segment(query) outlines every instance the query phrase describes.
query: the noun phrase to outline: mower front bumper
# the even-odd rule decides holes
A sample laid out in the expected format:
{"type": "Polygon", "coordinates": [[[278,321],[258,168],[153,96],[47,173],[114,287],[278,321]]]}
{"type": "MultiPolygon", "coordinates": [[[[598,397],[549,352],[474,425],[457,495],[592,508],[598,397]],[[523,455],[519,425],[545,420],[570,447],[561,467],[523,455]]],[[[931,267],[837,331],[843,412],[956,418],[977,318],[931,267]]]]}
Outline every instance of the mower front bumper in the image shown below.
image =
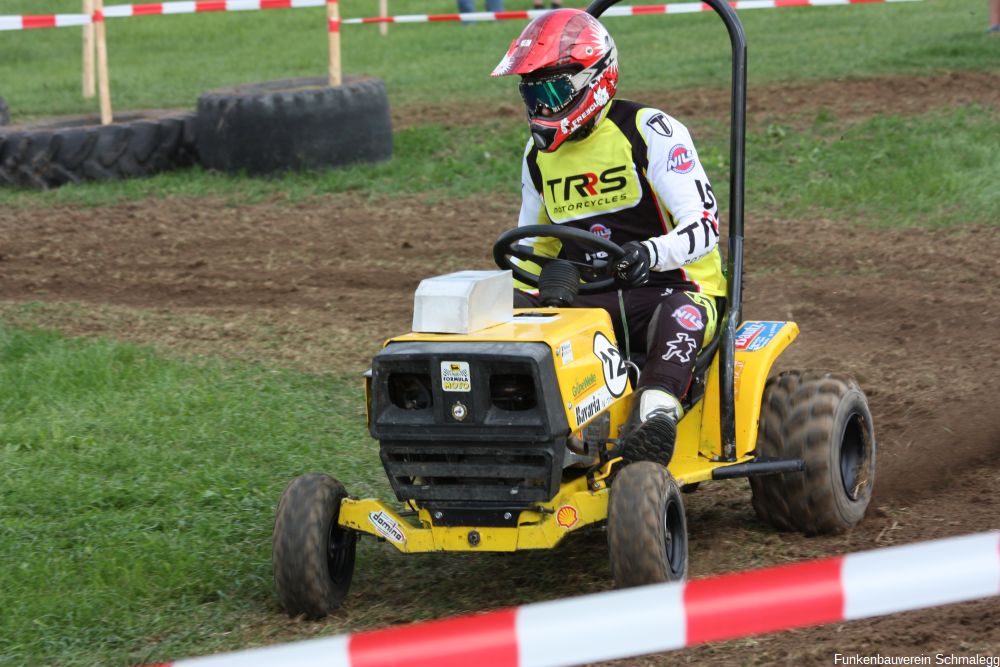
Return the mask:
{"type": "Polygon", "coordinates": [[[435,526],[429,512],[422,508],[415,517],[405,518],[379,499],[344,499],[341,504],[338,522],[340,526],[382,538],[404,553],[422,553],[438,551],[461,552],[483,551],[494,552],[511,552],[519,550],[554,548],[569,533],[585,526],[601,522],[607,518],[608,488],[592,491],[588,490],[586,479],[582,478],[577,482],[565,485],[559,494],[551,501],[537,504],[534,508],[521,510],[516,527],[470,526],[435,526]]]}

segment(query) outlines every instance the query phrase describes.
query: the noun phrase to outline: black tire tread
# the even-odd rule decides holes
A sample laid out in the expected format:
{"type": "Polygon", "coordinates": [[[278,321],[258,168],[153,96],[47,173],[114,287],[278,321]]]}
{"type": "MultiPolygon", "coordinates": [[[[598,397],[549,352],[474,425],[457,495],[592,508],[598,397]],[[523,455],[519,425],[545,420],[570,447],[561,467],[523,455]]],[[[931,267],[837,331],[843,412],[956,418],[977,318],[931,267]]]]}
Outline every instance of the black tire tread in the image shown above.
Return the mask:
{"type": "Polygon", "coordinates": [[[617,588],[622,588],[683,579],[687,570],[686,523],[683,519],[683,504],[675,481],[666,468],[651,462],[639,462],[625,467],[615,476],[610,492],[607,527],[610,560],[613,579],[617,588]],[[664,542],[662,512],[667,494],[673,495],[680,504],[684,536],[684,562],[681,577],[674,576],[668,564],[664,542]]]}
{"type": "Polygon", "coordinates": [[[356,543],[352,532],[349,542],[349,569],[345,577],[346,581],[338,585],[331,579],[326,556],[326,540],[330,524],[337,521],[341,500],[348,495],[341,482],[321,473],[311,473],[297,478],[286,488],[277,509],[272,542],[272,561],[275,586],[281,604],[290,616],[304,615],[309,618],[322,618],[341,605],[349,587],[356,543]]]}
{"type": "Polygon", "coordinates": [[[0,128],[0,183],[44,189],[91,180],[115,180],[148,176],[168,170],[190,166],[195,163],[196,149],[194,143],[195,113],[183,111],[149,111],[121,113],[117,122],[104,126],[95,117],[75,116],[51,119],[25,125],[13,125],[0,128]]]}
{"type": "MultiPolygon", "coordinates": [[[[799,371],[787,371],[767,380],[762,399],[756,446],[757,456],[765,458],[783,458],[785,454],[782,443],[782,427],[786,420],[790,405],[790,398],[801,384],[803,374],[799,371]]],[[[759,518],[781,530],[794,531],[780,476],[771,475],[759,477],[750,477],[750,484],[752,491],[752,505],[759,518]]]]}
{"type": "Polygon", "coordinates": [[[251,174],[269,174],[298,169],[334,167],[359,162],[374,162],[390,159],[392,151],[391,117],[384,81],[368,77],[346,77],[341,86],[329,87],[324,78],[305,78],[271,81],[219,89],[205,93],[198,99],[197,124],[198,149],[201,162],[206,168],[229,172],[245,171],[251,174]]]}
{"type": "Polygon", "coordinates": [[[869,502],[874,481],[875,445],[870,412],[862,390],[853,378],[843,374],[819,371],[786,371],[768,380],[763,396],[757,443],[757,455],[763,457],[803,459],[806,471],[750,478],[754,509],[760,518],[782,530],[796,530],[808,535],[842,533],[860,520],[869,502]],[[861,496],[852,502],[833,480],[840,474],[831,470],[832,433],[838,428],[838,410],[844,401],[853,401],[862,420],[871,451],[863,466],[861,496]]]}

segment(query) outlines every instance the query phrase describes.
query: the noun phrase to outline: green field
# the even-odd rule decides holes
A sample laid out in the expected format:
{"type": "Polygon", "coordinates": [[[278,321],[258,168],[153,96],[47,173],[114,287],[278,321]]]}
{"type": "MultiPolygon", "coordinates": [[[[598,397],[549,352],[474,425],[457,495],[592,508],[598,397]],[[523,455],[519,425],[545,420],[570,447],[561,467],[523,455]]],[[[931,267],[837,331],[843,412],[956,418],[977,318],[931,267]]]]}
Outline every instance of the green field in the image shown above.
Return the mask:
{"type": "MultiPolygon", "coordinates": [[[[878,117],[846,127],[828,114],[820,114],[810,128],[750,127],[748,157],[748,199],[759,207],[802,212],[815,205],[883,219],[914,216],[916,221],[984,221],[1000,206],[998,190],[980,186],[998,181],[1000,166],[988,139],[1000,135],[995,109],[949,109],[910,118],[878,117]],[[934,183],[913,192],[906,183],[934,183]],[[870,179],[873,165],[885,178],[870,179]]],[[[1000,70],[1000,48],[980,30],[986,9],[954,0],[853,7],[803,8],[743,11],[750,50],[750,85],[899,74],[930,75],[958,71],[1000,70]]],[[[53,203],[96,205],[129,198],[219,194],[241,202],[281,196],[293,200],[320,193],[356,190],[451,197],[517,191],[523,124],[513,115],[484,123],[418,124],[395,132],[395,158],[389,163],[314,174],[297,174],[267,181],[203,173],[197,168],[144,180],[70,187],[47,193],[7,189],[0,191],[0,205],[25,206],[53,203]]],[[[224,85],[324,73],[326,50],[322,8],[108,20],[114,98],[117,109],[193,107],[200,92],[224,85]]],[[[384,77],[397,116],[422,104],[467,104],[518,104],[513,79],[492,80],[488,74],[521,24],[516,21],[468,25],[446,24],[394,25],[383,39],[374,26],[344,26],[344,70],[384,77]]],[[[729,85],[729,53],[724,32],[714,15],[681,15],[607,19],[622,51],[622,95],[729,85]]],[[[7,98],[15,120],[94,111],[94,104],[79,97],[80,34],[78,28],[0,33],[0,94],[7,98]]],[[[729,135],[722,120],[682,118],[694,131],[709,172],[724,197],[729,135]]],[[[436,0],[426,3],[394,2],[393,13],[451,11],[451,2],[436,0]]],[[[42,11],[42,3],[26,0],[0,0],[4,12],[42,11]]],[[[76,11],[77,2],[44,2],[44,11],[76,11]]],[[[366,3],[346,3],[345,16],[366,15],[366,3]]]]}
{"type": "MultiPolygon", "coordinates": [[[[869,76],[886,73],[924,73],[963,70],[995,71],[1000,64],[1000,54],[981,32],[987,21],[985,5],[957,0],[925,0],[919,3],[879,4],[857,7],[797,8],[742,11],[751,54],[750,84],[803,79],[869,76]]],[[[199,93],[215,87],[278,78],[325,75],[327,53],[324,9],[305,9],[108,19],[108,44],[113,96],[117,109],[193,107],[199,93]]],[[[517,101],[512,80],[491,80],[489,74],[523,24],[519,20],[461,26],[453,23],[393,25],[386,38],[379,37],[376,26],[343,26],[344,72],[384,77],[394,105],[404,107],[416,101],[452,102],[466,100],[517,101]]],[[[724,28],[711,13],[607,18],[622,54],[622,92],[727,85],[729,75],[729,55],[724,28]]],[[[0,81],[15,116],[31,117],[96,110],[96,104],[80,99],[80,32],[77,28],[0,33],[0,81]]],[[[79,0],[0,0],[0,14],[79,12],[79,0]]],[[[447,0],[391,0],[393,14],[454,12],[455,3],[447,0]]],[[[343,17],[374,15],[375,2],[348,0],[341,2],[343,17]]],[[[507,0],[507,9],[527,9],[528,0],[507,0]]],[[[566,6],[587,6],[571,0],[566,6]]]]}
{"type": "MultiPolygon", "coordinates": [[[[368,540],[361,545],[356,586],[380,593],[315,630],[283,623],[271,588],[269,554],[274,507],[284,485],[300,472],[335,468],[354,494],[390,495],[365,425],[358,378],[337,373],[322,375],[210,358],[176,358],[142,347],[16,329],[0,325],[0,665],[124,665],[150,662],[474,609],[477,596],[453,585],[395,610],[390,602],[406,581],[434,584],[450,577],[437,555],[403,560],[368,540]]],[[[749,127],[747,201],[754,212],[804,216],[814,212],[883,225],[997,224],[1000,204],[999,110],[972,105],[908,115],[877,114],[852,122],[822,111],[802,124],[779,119],[749,127]]],[[[413,125],[395,133],[395,159],[385,164],[265,180],[211,174],[195,169],[138,181],[91,184],[50,191],[0,190],[0,206],[24,209],[56,205],[103,205],[133,198],[220,195],[235,203],[269,199],[295,201],[322,193],[358,191],[393,197],[453,198],[493,194],[516,198],[524,123],[511,119],[413,125]]],[[[1000,70],[1000,39],[985,36],[985,2],[928,0],[917,3],[743,12],[750,48],[750,85],[1000,70]]],[[[326,56],[321,8],[213,15],[153,17],[108,21],[115,108],[193,107],[200,91],[237,83],[322,74],[326,56]]],[[[519,102],[511,80],[490,80],[489,73],[521,26],[517,23],[394,25],[383,40],[372,26],[344,26],[345,71],[383,77],[396,114],[430,103],[454,106],[519,102]]],[[[608,19],[622,53],[624,95],[728,86],[728,48],[718,20],[708,14],[608,19]]],[[[16,120],[95,111],[79,94],[79,29],[0,32],[0,91],[16,120]]],[[[727,128],[717,112],[683,120],[696,130],[702,157],[723,198],[728,167],[727,128]]],[[[462,570],[488,593],[517,568],[490,556],[462,570]]],[[[1,14],[79,11],[75,0],[0,0],[1,14]]],[[[392,1],[393,13],[454,12],[452,1],[392,1]]],[[[345,16],[370,15],[375,3],[345,1],[345,16]]],[[[579,565],[583,573],[601,571],[604,554],[579,565]]],[[[508,0],[508,9],[525,8],[527,1],[508,0]]]]}

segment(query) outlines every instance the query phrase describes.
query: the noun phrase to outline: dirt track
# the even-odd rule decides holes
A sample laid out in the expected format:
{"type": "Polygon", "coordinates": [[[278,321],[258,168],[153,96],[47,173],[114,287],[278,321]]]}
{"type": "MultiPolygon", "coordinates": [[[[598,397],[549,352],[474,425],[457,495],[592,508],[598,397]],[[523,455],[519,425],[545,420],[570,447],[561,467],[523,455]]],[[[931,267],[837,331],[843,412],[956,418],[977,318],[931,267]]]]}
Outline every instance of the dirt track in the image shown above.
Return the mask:
{"type": "MultiPolygon", "coordinates": [[[[413,289],[421,277],[460,268],[488,268],[488,242],[517,218],[515,199],[477,202],[475,217],[462,220],[451,207],[396,199],[371,202],[358,196],[338,196],[292,205],[282,202],[233,207],[216,200],[178,199],[123,204],[109,208],[0,211],[0,315],[10,322],[51,324],[77,334],[99,334],[153,343],[185,353],[218,353],[322,371],[360,371],[385,337],[409,329],[413,289]],[[25,301],[42,301],[44,305],[27,310],[25,301]]],[[[779,361],[782,367],[830,368],[854,373],[870,397],[880,449],[876,496],[866,521],[848,536],[810,539],[768,531],[754,519],[743,482],[688,496],[693,576],[1000,527],[995,490],[1000,479],[1000,421],[995,398],[1000,387],[1000,362],[994,348],[999,337],[1000,228],[882,230],[826,218],[788,220],[751,210],[747,222],[745,318],[796,320],[803,334],[779,361]]],[[[673,655],[627,661],[634,665],[680,663],[765,664],[775,662],[833,664],[833,653],[1000,652],[1000,605],[989,601],[692,649],[673,655]]],[[[786,90],[800,111],[827,107],[837,113],[874,104],[884,86],[847,84],[850,96],[826,83],[810,91],[801,85],[786,90]]],[[[953,101],[973,101],[998,106],[999,84],[952,76],[953,101]]],[[[900,111],[925,109],[927,81],[899,79],[893,99],[900,111]]],[[[354,606],[395,602],[418,604],[412,592],[391,589],[362,591],[354,606]]],[[[589,561],[604,559],[600,543],[585,537],[589,561]]],[[[555,584],[540,591],[537,600],[573,592],[555,584]]],[[[501,590],[487,602],[490,607],[511,603],[501,590]]],[[[600,589],[601,566],[588,565],[595,574],[588,586],[600,589]]],[[[468,581],[479,581],[471,564],[468,581]]]]}

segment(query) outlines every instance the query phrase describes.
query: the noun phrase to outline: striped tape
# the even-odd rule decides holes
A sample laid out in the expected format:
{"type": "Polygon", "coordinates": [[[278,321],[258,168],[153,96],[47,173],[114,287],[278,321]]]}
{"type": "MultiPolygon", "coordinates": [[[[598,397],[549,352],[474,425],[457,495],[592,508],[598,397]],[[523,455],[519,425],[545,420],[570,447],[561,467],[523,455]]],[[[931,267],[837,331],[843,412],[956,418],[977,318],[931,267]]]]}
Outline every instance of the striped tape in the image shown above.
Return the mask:
{"type": "MultiPolygon", "coordinates": [[[[433,15],[421,14],[343,19],[343,24],[415,23],[460,21],[471,22],[496,21],[518,19],[522,20],[534,18],[549,10],[531,10],[529,11],[477,12],[461,14],[443,14],[433,15]]],[[[921,0],[738,0],[729,3],[735,10],[768,9],[790,7],[809,7],[883,3],[914,2],[921,0]]],[[[689,2],[654,5],[626,6],[614,6],[604,12],[601,17],[632,16],[659,14],[675,14],[714,11],[710,5],[700,2],[689,2]]]]}
{"type": "MultiPolygon", "coordinates": [[[[246,11],[315,7],[321,7],[327,5],[327,0],[187,0],[174,2],[109,6],[104,9],[104,17],[119,18],[138,16],[246,11]]],[[[20,16],[0,16],[0,31],[79,26],[92,23],[92,18],[85,14],[58,14],[54,15],[20,16]]]]}
{"type": "Polygon", "coordinates": [[[1000,595],[1000,531],[940,540],[679,583],[663,584],[527,605],[506,610],[169,663],[160,667],[386,667],[390,665],[408,667],[551,667],[589,663],[677,649],[691,645],[813,625],[871,617],[1000,595]]]}
{"type": "Polygon", "coordinates": [[[53,15],[21,16],[0,16],[0,31],[21,30],[44,28],[69,27],[87,25],[93,22],[90,16],[83,14],[55,14],[53,15]]]}
{"type": "MultiPolygon", "coordinates": [[[[314,7],[326,6],[328,0],[189,0],[173,2],[109,6],[104,9],[104,17],[119,18],[138,16],[246,11],[314,7]]],[[[531,19],[548,10],[481,12],[428,15],[422,14],[342,19],[340,24],[410,23],[463,21],[472,22],[531,19]]],[[[79,26],[94,22],[87,14],[28,15],[0,16],[0,31],[79,26]]],[[[795,7],[805,7],[882,3],[915,2],[921,0],[738,0],[729,4],[737,10],[795,7]]],[[[699,2],[688,2],[656,5],[618,6],[608,9],[602,16],[633,16],[655,14],[673,14],[712,11],[709,5],[699,2]]]]}
{"type": "Polygon", "coordinates": [[[145,15],[157,15],[226,12],[313,7],[321,7],[327,4],[326,0],[194,0],[185,1],[130,5],[118,5],[105,8],[105,16],[118,18],[145,15]]]}

